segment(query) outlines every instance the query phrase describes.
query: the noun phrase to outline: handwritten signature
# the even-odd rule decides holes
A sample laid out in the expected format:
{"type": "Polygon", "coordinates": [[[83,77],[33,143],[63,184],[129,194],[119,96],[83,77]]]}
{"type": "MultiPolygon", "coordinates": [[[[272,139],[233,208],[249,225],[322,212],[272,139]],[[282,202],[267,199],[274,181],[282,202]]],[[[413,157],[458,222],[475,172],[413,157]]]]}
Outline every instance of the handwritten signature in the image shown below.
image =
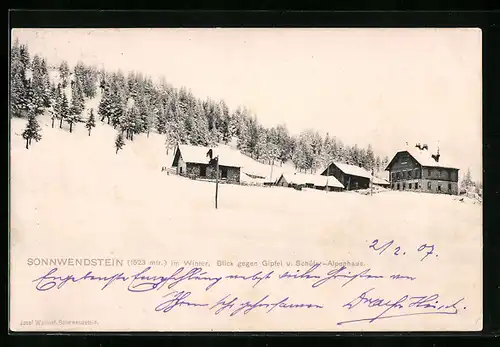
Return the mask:
{"type": "MultiPolygon", "coordinates": [[[[338,322],[337,325],[344,325],[349,323],[364,322],[372,323],[378,320],[385,319],[402,317],[420,315],[456,315],[459,310],[458,304],[462,302],[464,298],[459,299],[451,304],[441,304],[439,300],[440,296],[438,294],[415,296],[405,295],[395,300],[386,299],[378,297],[370,297],[375,289],[374,287],[364,292],[354,299],[342,306],[348,310],[351,310],[361,305],[370,308],[382,308],[384,309],[373,317],[338,322]],[[396,310],[403,310],[405,313],[396,313],[396,310]]],[[[464,305],[462,309],[467,309],[464,305]]]]}
{"type": "Polygon", "coordinates": [[[301,308],[312,309],[320,309],[324,307],[318,304],[306,303],[291,303],[289,297],[286,297],[278,301],[270,301],[270,295],[266,295],[259,300],[254,302],[241,300],[236,296],[229,294],[218,300],[215,304],[211,305],[206,303],[197,303],[186,300],[193,294],[188,291],[173,291],[163,296],[163,298],[167,298],[167,300],[161,302],[155,309],[155,311],[165,313],[169,312],[175,307],[206,307],[216,315],[225,312],[229,313],[229,316],[234,316],[242,312],[245,315],[256,309],[262,308],[266,309],[264,313],[269,313],[278,308],[289,309],[297,309],[301,308]]]}

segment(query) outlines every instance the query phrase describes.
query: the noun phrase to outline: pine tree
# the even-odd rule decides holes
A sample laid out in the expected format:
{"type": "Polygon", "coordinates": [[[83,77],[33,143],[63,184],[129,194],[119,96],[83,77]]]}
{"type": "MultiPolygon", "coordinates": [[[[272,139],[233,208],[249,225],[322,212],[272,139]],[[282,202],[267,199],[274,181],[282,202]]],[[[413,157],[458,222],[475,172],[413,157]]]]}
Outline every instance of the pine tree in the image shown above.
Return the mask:
{"type": "Polygon", "coordinates": [[[98,76],[97,75],[97,69],[94,67],[90,67],[83,64],[83,62],[79,61],[74,68],[75,81],[78,81],[82,91],[82,95],[92,99],[95,96],[96,92],[98,76]]]}
{"type": "Polygon", "coordinates": [[[278,154],[278,158],[280,162],[280,165],[291,159],[292,154],[290,144],[290,137],[286,125],[278,125],[276,129],[277,143],[279,153],[278,154]]]}
{"type": "Polygon", "coordinates": [[[126,133],[126,139],[132,140],[133,142],[133,136],[136,132],[137,126],[137,121],[139,114],[137,107],[133,106],[133,107],[126,111],[120,122],[120,127],[121,131],[126,133]]]}
{"type": "Polygon", "coordinates": [[[27,52],[25,47],[19,45],[19,41],[16,39],[11,50],[11,60],[10,83],[10,107],[11,115],[15,117],[25,117],[28,109],[28,82],[26,77],[27,65],[29,62],[29,55],[26,59],[27,52]],[[28,62],[23,61],[28,58],[28,62]]]}
{"type": "Polygon", "coordinates": [[[375,161],[375,168],[377,172],[384,171],[382,170],[386,169],[381,167],[382,165],[381,161],[380,156],[377,155],[375,161]]]}
{"type": "Polygon", "coordinates": [[[123,137],[123,135],[121,131],[119,131],[116,138],[115,143],[116,153],[115,151],[116,155],[120,149],[121,150],[125,144],[123,137]]]}
{"type": "Polygon", "coordinates": [[[316,131],[317,132],[311,132],[310,139],[311,137],[310,148],[311,146],[311,151],[310,168],[312,174],[314,172],[313,171],[317,170],[322,163],[323,154],[322,156],[323,148],[323,140],[320,134],[316,131]]]}
{"type": "Polygon", "coordinates": [[[70,109],[69,107],[67,98],[65,93],[63,91],[61,98],[59,120],[60,120],[59,127],[60,128],[62,128],[63,121],[65,121],[68,117],[70,113],[70,109]]]}
{"type": "Polygon", "coordinates": [[[156,129],[159,134],[165,134],[166,132],[167,122],[165,109],[162,107],[161,107],[156,115],[156,129]]]}
{"type": "Polygon", "coordinates": [[[296,146],[295,150],[292,156],[292,161],[297,169],[298,169],[300,173],[303,169],[304,173],[305,171],[310,168],[311,149],[306,142],[306,140],[303,136],[299,136],[296,146]]]}
{"type": "Polygon", "coordinates": [[[464,176],[461,183],[462,188],[466,190],[467,192],[474,184],[472,178],[471,171],[470,173],[470,168],[468,168],[467,171],[464,176]]]}
{"type": "Polygon", "coordinates": [[[365,158],[365,168],[371,171],[372,170],[374,170],[376,165],[375,166],[376,161],[374,153],[371,145],[368,145],[365,158]]]}
{"type": "Polygon", "coordinates": [[[274,165],[274,162],[279,159],[280,154],[279,141],[278,132],[276,128],[271,128],[267,133],[267,140],[266,138],[267,145],[267,155],[269,162],[269,164],[274,165]]]}
{"type": "Polygon", "coordinates": [[[107,118],[107,124],[110,124],[111,118],[111,106],[112,102],[111,97],[111,93],[108,89],[104,89],[104,91],[98,107],[98,113],[100,117],[100,121],[103,122],[105,118],[106,120],[107,118]]]}
{"type": "Polygon", "coordinates": [[[230,125],[231,121],[230,119],[230,115],[228,107],[224,101],[222,100],[220,103],[220,122],[219,120],[218,128],[222,136],[222,142],[226,144],[230,141],[232,134],[231,135],[230,125]]]}
{"type": "Polygon", "coordinates": [[[53,99],[53,112],[54,110],[52,117],[52,127],[54,127],[54,123],[55,119],[60,119],[62,110],[62,99],[61,84],[58,84],[55,90],[54,96],[53,99]]]}
{"type": "Polygon", "coordinates": [[[115,128],[120,127],[120,121],[124,115],[125,112],[124,109],[125,106],[121,96],[118,92],[111,94],[108,100],[107,108],[107,112],[108,124],[111,119],[111,125],[115,128]]]}
{"type": "Polygon", "coordinates": [[[51,105],[51,86],[50,77],[48,71],[46,60],[42,58],[41,63],[41,67],[42,83],[44,92],[43,97],[44,108],[45,107],[50,107],[51,105]]]}
{"type": "Polygon", "coordinates": [[[36,118],[36,112],[32,111],[29,112],[27,127],[26,125],[26,127],[22,134],[23,139],[27,140],[26,141],[26,149],[29,149],[29,145],[31,144],[31,140],[33,139],[38,142],[42,137],[40,133],[41,129],[41,128],[36,118]]]}
{"type": "Polygon", "coordinates": [[[77,116],[77,117],[81,115],[84,110],[85,106],[85,102],[81,84],[79,80],[76,80],[71,83],[71,113],[77,116]]]}
{"type": "Polygon", "coordinates": [[[73,125],[79,121],[79,116],[71,111],[70,111],[66,119],[67,124],[68,122],[69,128],[70,133],[72,133],[73,127],[73,125]]]}
{"type": "Polygon", "coordinates": [[[384,157],[381,164],[382,164],[383,169],[385,170],[385,169],[389,163],[389,159],[388,156],[384,156],[384,157]]]}
{"type": "Polygon", "coordinates": [[[85,126],[88,130],[89,137],[91,134],[92,128],[94,128],[96,126],[95,121],[94,112],[93,114],[93,109],[91,109],[90,112],[89,118],[88,118],[86,123],[85,126]]]}
{"type": "Polygon", "coordinates": [[[63,61],[58,68],[62,86],[63,89],[67,87],[69,83],[70,70],[67,62],[65,61],[63,61]]]}

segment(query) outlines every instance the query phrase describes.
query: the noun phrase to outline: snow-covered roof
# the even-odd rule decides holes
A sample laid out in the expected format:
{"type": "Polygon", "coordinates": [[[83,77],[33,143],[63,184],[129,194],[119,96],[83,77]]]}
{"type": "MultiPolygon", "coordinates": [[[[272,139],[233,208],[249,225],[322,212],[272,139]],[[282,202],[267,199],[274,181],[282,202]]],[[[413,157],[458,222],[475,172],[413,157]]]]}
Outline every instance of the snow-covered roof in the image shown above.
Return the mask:
{"type": "Polygon", "coordinates": [[[372,180],[373,184],[385,185],[389,185],[390,183],[390,182],[384,179],[374,176],[372,176],[372,180]]]}
{"type": "MultiPolygon", "coordinates": [[[[337,162],[333,162],[333,164],[339,168],[343,173],[350,175],[362,177],[370,179],[371,177],[371,173],[365,169],[361,167],[354,165],[337,162]]],[[[327,169],[325,169],[321,172],[323,172],[327,169]]]]}
{"type": "Polygon", "coordinates": [[[213,153],[213,157],[219,156],[219,165],[235,167],[243,167],[243,155],[237,150],[231,148],[230,146],[220,145],[216,147],[212,147],[213,153]]]}
{"type": "Polygon", "coordinates": [[[333,176],[327,176],[307,174],[297,173],[283,173],[282,175],[286,182],[294,184],[302,185],[307,184],[313,184],[316,186],[325,186],[328,184],[329,187],[335,187],[344,188],[344,185],[340,182],[333,176]]]}
{"type": "Polygon", "coordinates": [[[435,167],[450,168],[457,168],[454,164],[447,161],[445,156],[443,159],[443,155],[440,155],[438,163],[432,157],[433,153],[428,150],[420,150],[415,147],[406,149],[412,157],[413,157],[423,166],[435,167]]]}
{"type": "Polygon", "coordinates": [[[188,163],[209,164],[210,158],[208,155],[208,151],[212,148],[213,157],[219,156],[219,165],[226,166],[237,167],[241,167],[242,159],[242,154],[238,151],[230,148],[226,146],[208,147],[188,145],[179,145],[178,148],[184,161],[188,163]]]}
{"type": "Polygon", "coordinates": [[[209,148],[205,147],[198,146],[184,145],[178,145],[178,149],[184,161],[190,163],[200,163],[207,164],[210,160],[207,154],[209,148]]]}
{"type": "Polygon", "coordinates": [[[409,153],[420,165],[428,167],[445,168],[459,168],[457,166],[447,160],[445,156],[443,159],[443,155],[440,155],[438,163],[431,155],[436,153],[428,149],[421,150],[416,147],[411,147],[407,146],[409,147],[400,150],[396,154],[387,167],[388,169],[392,164],[392,163],[398,154],[405,151],[409,153]]]}

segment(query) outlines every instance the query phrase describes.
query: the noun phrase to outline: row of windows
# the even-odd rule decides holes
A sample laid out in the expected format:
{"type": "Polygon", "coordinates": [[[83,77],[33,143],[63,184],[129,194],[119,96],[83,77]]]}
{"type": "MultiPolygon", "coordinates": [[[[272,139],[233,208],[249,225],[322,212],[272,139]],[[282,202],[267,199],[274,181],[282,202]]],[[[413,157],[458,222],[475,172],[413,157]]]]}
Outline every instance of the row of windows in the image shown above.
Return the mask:
{"type": "MultiPolygon", "coordinates": [[[[219,169],[220,175],[219,177],[223,178],[227,178],[228,174],[228,172],[227,167],[220,167],[219,169]]],[[[202,177],[207,177],[207,166],[202,166],[204,165],[200,166],[200,172],[199,176],[202,177]]],[[[183,175],[183,168],[181,167],[179,167],[179,174],[183,175]]]]}
{"type": "MultiPolygon", "coordinates": [[[[422,188],[417,181],[417,183],[408,183],[404,182],[402,183],[393,183],[392,185],[392,189],[401,190],[407,190],[405,189],[412,190],[416,190],[420,188],[422,188]]],[[[442,187],[441,183],[438,183],[437,187],[437,191],[441,191],[442,187]]],[[[432,186],[431,187],[431,182],[427,182],[427,190],[431,190],[432,186]]],[[[452,184],[448,182],[448,190],[451,191],[452,189],[452,184]]]]}
{"type": "Polygon", "coordinates": [[[394,181],[401,179],[405,179],[420,178],[420,171],[417,167],[416,169],[403,171],[396,172],[392,172],[391,177],[393,182],[394,181]]]}
{"type": "MultiPolygon", "coordinates": [[[[449,175],[452,180],[456,178],[456,173],[452,171],[448,172],[447,170],[443,170],[439,169],[435,170],[425,169],[424,167],[423,172],[423,178],[439,178],[447,180],[449,175]]],[[[394,172],[391,173],[391,180],[394,181],[405,179],[420,178],[420,169],[416,168],[417,169],[394,172]]]]}

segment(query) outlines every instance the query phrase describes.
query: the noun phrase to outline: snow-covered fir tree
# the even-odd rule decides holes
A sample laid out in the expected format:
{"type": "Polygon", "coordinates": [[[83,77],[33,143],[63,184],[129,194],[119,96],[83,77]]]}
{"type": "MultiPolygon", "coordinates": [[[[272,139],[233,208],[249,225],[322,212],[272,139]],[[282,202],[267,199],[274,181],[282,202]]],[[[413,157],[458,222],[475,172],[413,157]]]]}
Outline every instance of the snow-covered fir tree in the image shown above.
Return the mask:
{"type": "Polygon", "coordinates": [[[61,84],[63,89],[67,87],[69,85],[70,71],[68,64],[66,61],[62,61],[58,68],[60,78],[62,82],[61,84]]]}
{"type": "Polygon", "coordinates": [[[60,110],[59,117],[59,128],[62,128],[63,122],[64,121],[66,121],[70,113],[70,109],[66,95],[63,91],[60,99],[60,103],[59,110],[60,110]]]}
{"type": "Polygon", "coordinates": [[[11,60],[10,83],[11,90],[10,91],[10,105],[11,115],[15,117],[26,117],[28,109],[28,87],[27,70],[29,63],[29,54],[26,45],[20,45],[18,40],[16,40],[11,50],[11,60]]]}
{"type": "Polygon", "coordinates": [[[23,139],[27,140],[26,141],[26,149],[29,149],[29,145],[31,145],[33,139],[38,142],[42,137],[40,133],[41,132],[41,128],[37,120],[36,113],[34,109],[30,109],[30,111],[28,117],[28,121],[25,129],[22,134],[23,139]]]}
{"type": "Polygon", "coordinates": [[[95,122],[95,118],[94,113],[92,108],[90,111],[90,112],[89,116],[86,122],[85,127],[87,128],[89,136],[91,135],[91,133],[92,129],[96,126],[95,122]]]}
{"type": "Polygon", "coordinates": [[[125,144],[122,132],[120,131],[119,130],[115,141],[115,146],[116,152],[115,151],[116,155],[120,149],[121,150],[125,144]]]}

